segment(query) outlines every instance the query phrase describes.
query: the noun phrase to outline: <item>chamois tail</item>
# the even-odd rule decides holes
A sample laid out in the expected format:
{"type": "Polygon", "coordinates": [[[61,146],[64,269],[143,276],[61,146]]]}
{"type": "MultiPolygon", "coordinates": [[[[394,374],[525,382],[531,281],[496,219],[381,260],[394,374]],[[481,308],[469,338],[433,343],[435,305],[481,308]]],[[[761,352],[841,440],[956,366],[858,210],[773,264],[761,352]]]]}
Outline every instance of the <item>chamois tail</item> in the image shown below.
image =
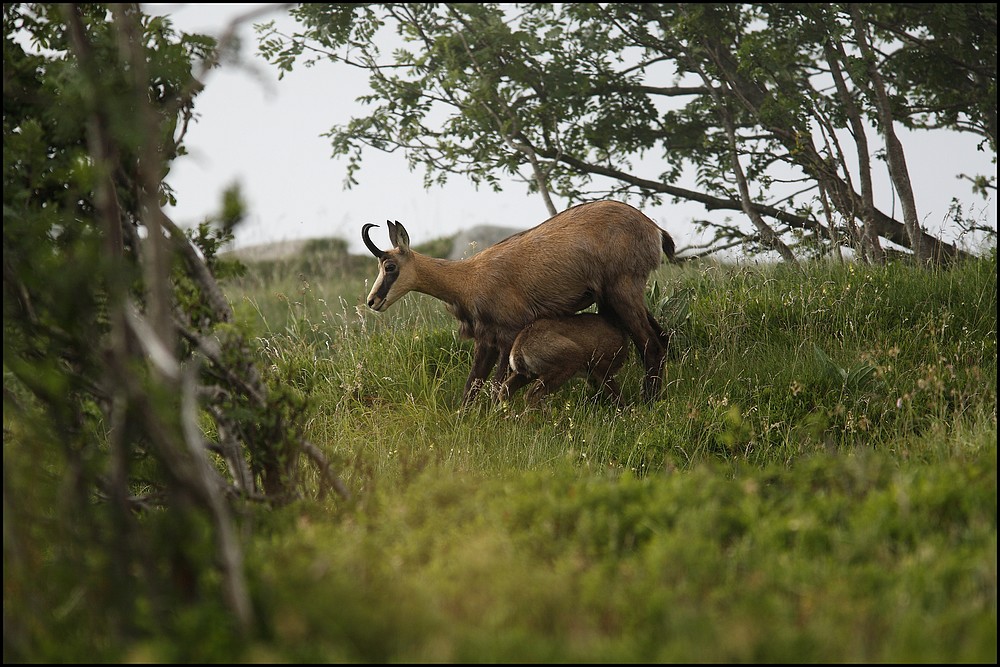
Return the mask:
{"type": "Polygon", "coordinates": [[[671,236],[666,232],[661,230],[661,246],[663,252],[669,260],[673,260],[675,257],[675,245],[671,236]]]}

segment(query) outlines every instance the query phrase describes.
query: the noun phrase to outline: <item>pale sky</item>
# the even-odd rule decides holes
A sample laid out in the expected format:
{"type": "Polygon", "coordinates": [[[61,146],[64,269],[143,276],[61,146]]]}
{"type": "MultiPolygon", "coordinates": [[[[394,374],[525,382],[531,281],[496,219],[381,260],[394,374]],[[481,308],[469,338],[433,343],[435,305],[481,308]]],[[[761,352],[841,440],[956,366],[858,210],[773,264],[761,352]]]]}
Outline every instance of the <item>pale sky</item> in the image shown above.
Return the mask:
{"type": "MultiPolygon", "coordinates": [[[[352,252],[366,252],[360,238],[361,225],[370,222],[380,225],[371,235],[378,246],[387,247],[385,219],[400,220],[408,230],[412,243],[419,244],[481,223],[526,229],[550,217],[540,195],[528,195],[524,184],[511,181],[499,195],[453,176],[447,186],[424,190],[422,169],[410,173],[403,154],[366,150],[355,188],[345,191],[346,159],[332,159],[330,141],[320,135],[364,111],[355,98],[367,92],[367,73],[352,68],[323,62],[309,69],[299,64],[279,82],[276,68],[256,55],[256,36],[249,22],[241,31],[241,65],[227,63],[205,77],[206,89],[196,98],[195,111],[199,116],[185,139],[190,154],[175,161],[166,180],[175,190],[179,205],[166,212],[183,226],[192,226],[219,209],[223,189],[238,181],[250,209],[248,218],[236,231],[237,248],[276,241],[333,236],[346,239],[352,252]]],[[[921,220],[928,231],[953,242],[954,233],[942,233],[951,197],[957,197],[986,224],[996,227],[996,201],[974,196],[958,172],[996,174],[987,154],[975,151],[975,137],[923,132],[903,139],[921,220]]],[[[232,18],[260,5],[238,4],[142,4],[144,12],[170,15],[176,30],[221,36],[232,18]]],[[[707,212],[701,205],[668,203],[642,210],[675,237],[679,249],[699,240],[691,219],[737,217],[737,212],[707,212]]],[[[297,27],[282,8],[253,22],[274,20],[289,33],[297,27]]],[[[876,205],[901,220],[900,208],[888,193],[876,205]]],[[[885,178],[879,191],[889,193],[885,178]]],[[[560,210],[570,203],[556,200],[560,210]]],[[[677,183],[693,190],[694,183],[677,183]]]]}

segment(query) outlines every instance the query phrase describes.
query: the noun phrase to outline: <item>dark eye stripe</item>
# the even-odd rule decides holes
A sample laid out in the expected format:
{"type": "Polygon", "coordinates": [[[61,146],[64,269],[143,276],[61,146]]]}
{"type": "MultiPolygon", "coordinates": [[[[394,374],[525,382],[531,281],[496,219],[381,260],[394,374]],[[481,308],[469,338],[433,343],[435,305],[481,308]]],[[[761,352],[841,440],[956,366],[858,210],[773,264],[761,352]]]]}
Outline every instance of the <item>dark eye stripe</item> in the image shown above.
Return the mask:
{"type": "Polygon", "coordinates": [[[392,285],[398,277],[398,273],[383,273],[383,281],[376,293],[376,295],[381,299],[385,299],[392,285]]]}

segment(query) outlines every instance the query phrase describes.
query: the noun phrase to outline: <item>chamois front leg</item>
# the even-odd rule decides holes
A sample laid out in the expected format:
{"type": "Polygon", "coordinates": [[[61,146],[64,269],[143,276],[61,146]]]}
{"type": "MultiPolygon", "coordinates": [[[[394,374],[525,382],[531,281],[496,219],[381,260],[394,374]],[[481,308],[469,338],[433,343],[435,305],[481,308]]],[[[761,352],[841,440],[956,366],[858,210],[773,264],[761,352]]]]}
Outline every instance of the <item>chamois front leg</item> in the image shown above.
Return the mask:
{"type": "Polygon", "coordinates": [[[496,365],[500,350],[491,345],[476,342],[474,348],[474,357],[471,371],[464,389],[462,402],[464,406],[471,404],[480,390],[490,372],[496,365]]]}
{"type": "Polygon", "coordinates": [[[507,344],[498,349],[498,359],[496,369],[493,378],[497,386],[500,386],[507,378],[510,372],[510,356],[512,344],[507,344]]]}

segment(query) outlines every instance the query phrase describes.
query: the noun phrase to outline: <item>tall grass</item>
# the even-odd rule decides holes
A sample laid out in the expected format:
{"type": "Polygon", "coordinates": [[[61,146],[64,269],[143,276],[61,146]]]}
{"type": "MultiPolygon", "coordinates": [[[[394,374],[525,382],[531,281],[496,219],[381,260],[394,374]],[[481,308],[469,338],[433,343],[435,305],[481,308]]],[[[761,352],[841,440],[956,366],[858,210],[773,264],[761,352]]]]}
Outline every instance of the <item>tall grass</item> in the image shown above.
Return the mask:
{"type": "Polygon", "coordinates": [[[459,411],[459,399],[471,362],[471,343],[457,338],[455,323],[439,301],[419,294],[409,295],[385,314],[370,313],[361,303],[368,286],[358,278],[288,280],[281,289],[242,295],[243,312],[259,329],[263,361],[284,381],[309,393],[317,409],[312,425],[314,439],[350,459],[365,458],[382,475],[392,475],[402,459],[428,457],[437,464],[494,475],[537,468],[571,450],[591,467],[645,474],[687,468],[704,461],[787,465],[807,453],[858,449],[911,449],[925,432],[996,420],[996,264],[985,260],[934,273],[899,264],[872,268],[851,264],[816,264],[805,267],[666,267],[655,276],[652,304],[660,320],[673,332],[664,399],[649,406],[640,400],[641,366],[632,360],[623,372],[624,393],[633,406],[621,412],[599,402],[582,380],[553,395],[542,411],[530,412],[518,401],[497,408],[482,400],[470,410],[459,411]],[[344,433],[379,434],[361,447],[344,433]]]}
{"type": "Polygon", "coordinates": [[[295,385],[312,399],[308,435],[336,461],[356,501],[307,501],[260,518],[265,536],[251,541],[250,566],[267,616],[268,639],[246,654],[305,661],[996,661],[996,257],[991,257],[934,272],[899,263],[877,268],[850,264],[663,267],[654,277],[648,302],[673,335],[664,398],[650,405],[640,401],[641,366],[634,357],[620,376],[630,407],[620,410],[597,400],[586,382],[570,383],[533,411],[517,399],[499,407],[483,399],[464,411],[458,404],[471,363],[471,342],[457,339],[455,320],[431,297],[411,294],[381,315],[362,306],[376,265],[369,259],[366,274],[277,275],[268,285],[232,287],[234,305],[259,333],[261,358],[273,381],[295,385]]]}
{"type": "MultiPolygon", "coordinates": [[[[307,435],[334,461],[354,500],[307,498],[281,509],[246,508],[246,565],[260,626],[249,642],[219,626],[214,608],[188,610],[173,630],[156,629],[124,648],[92,638],[92,660],[373,662],[996,662],[997,255],[932,272],[901,263],[881,267],[819,263],[802,266],[665,266],[653,277],[648,302],[672,336],[663,400],[641,401],[642,368],[633,355],[620,376],[627,409],[599,401],[586,383],[576,380],[549,397],[541,409],[528,410],[520,397],[501,407],[482,399],[462,410],[459,402],[473,353],[440,301],[413,293],[380,315],[363,306],[376,263],[328,245],[294,260],[257,266],[226,288],[241,325],[252,331],[266,380],[309,398],[307,435]]],[[[67,660],[54,643],[52,660],[67,660]]]]}

